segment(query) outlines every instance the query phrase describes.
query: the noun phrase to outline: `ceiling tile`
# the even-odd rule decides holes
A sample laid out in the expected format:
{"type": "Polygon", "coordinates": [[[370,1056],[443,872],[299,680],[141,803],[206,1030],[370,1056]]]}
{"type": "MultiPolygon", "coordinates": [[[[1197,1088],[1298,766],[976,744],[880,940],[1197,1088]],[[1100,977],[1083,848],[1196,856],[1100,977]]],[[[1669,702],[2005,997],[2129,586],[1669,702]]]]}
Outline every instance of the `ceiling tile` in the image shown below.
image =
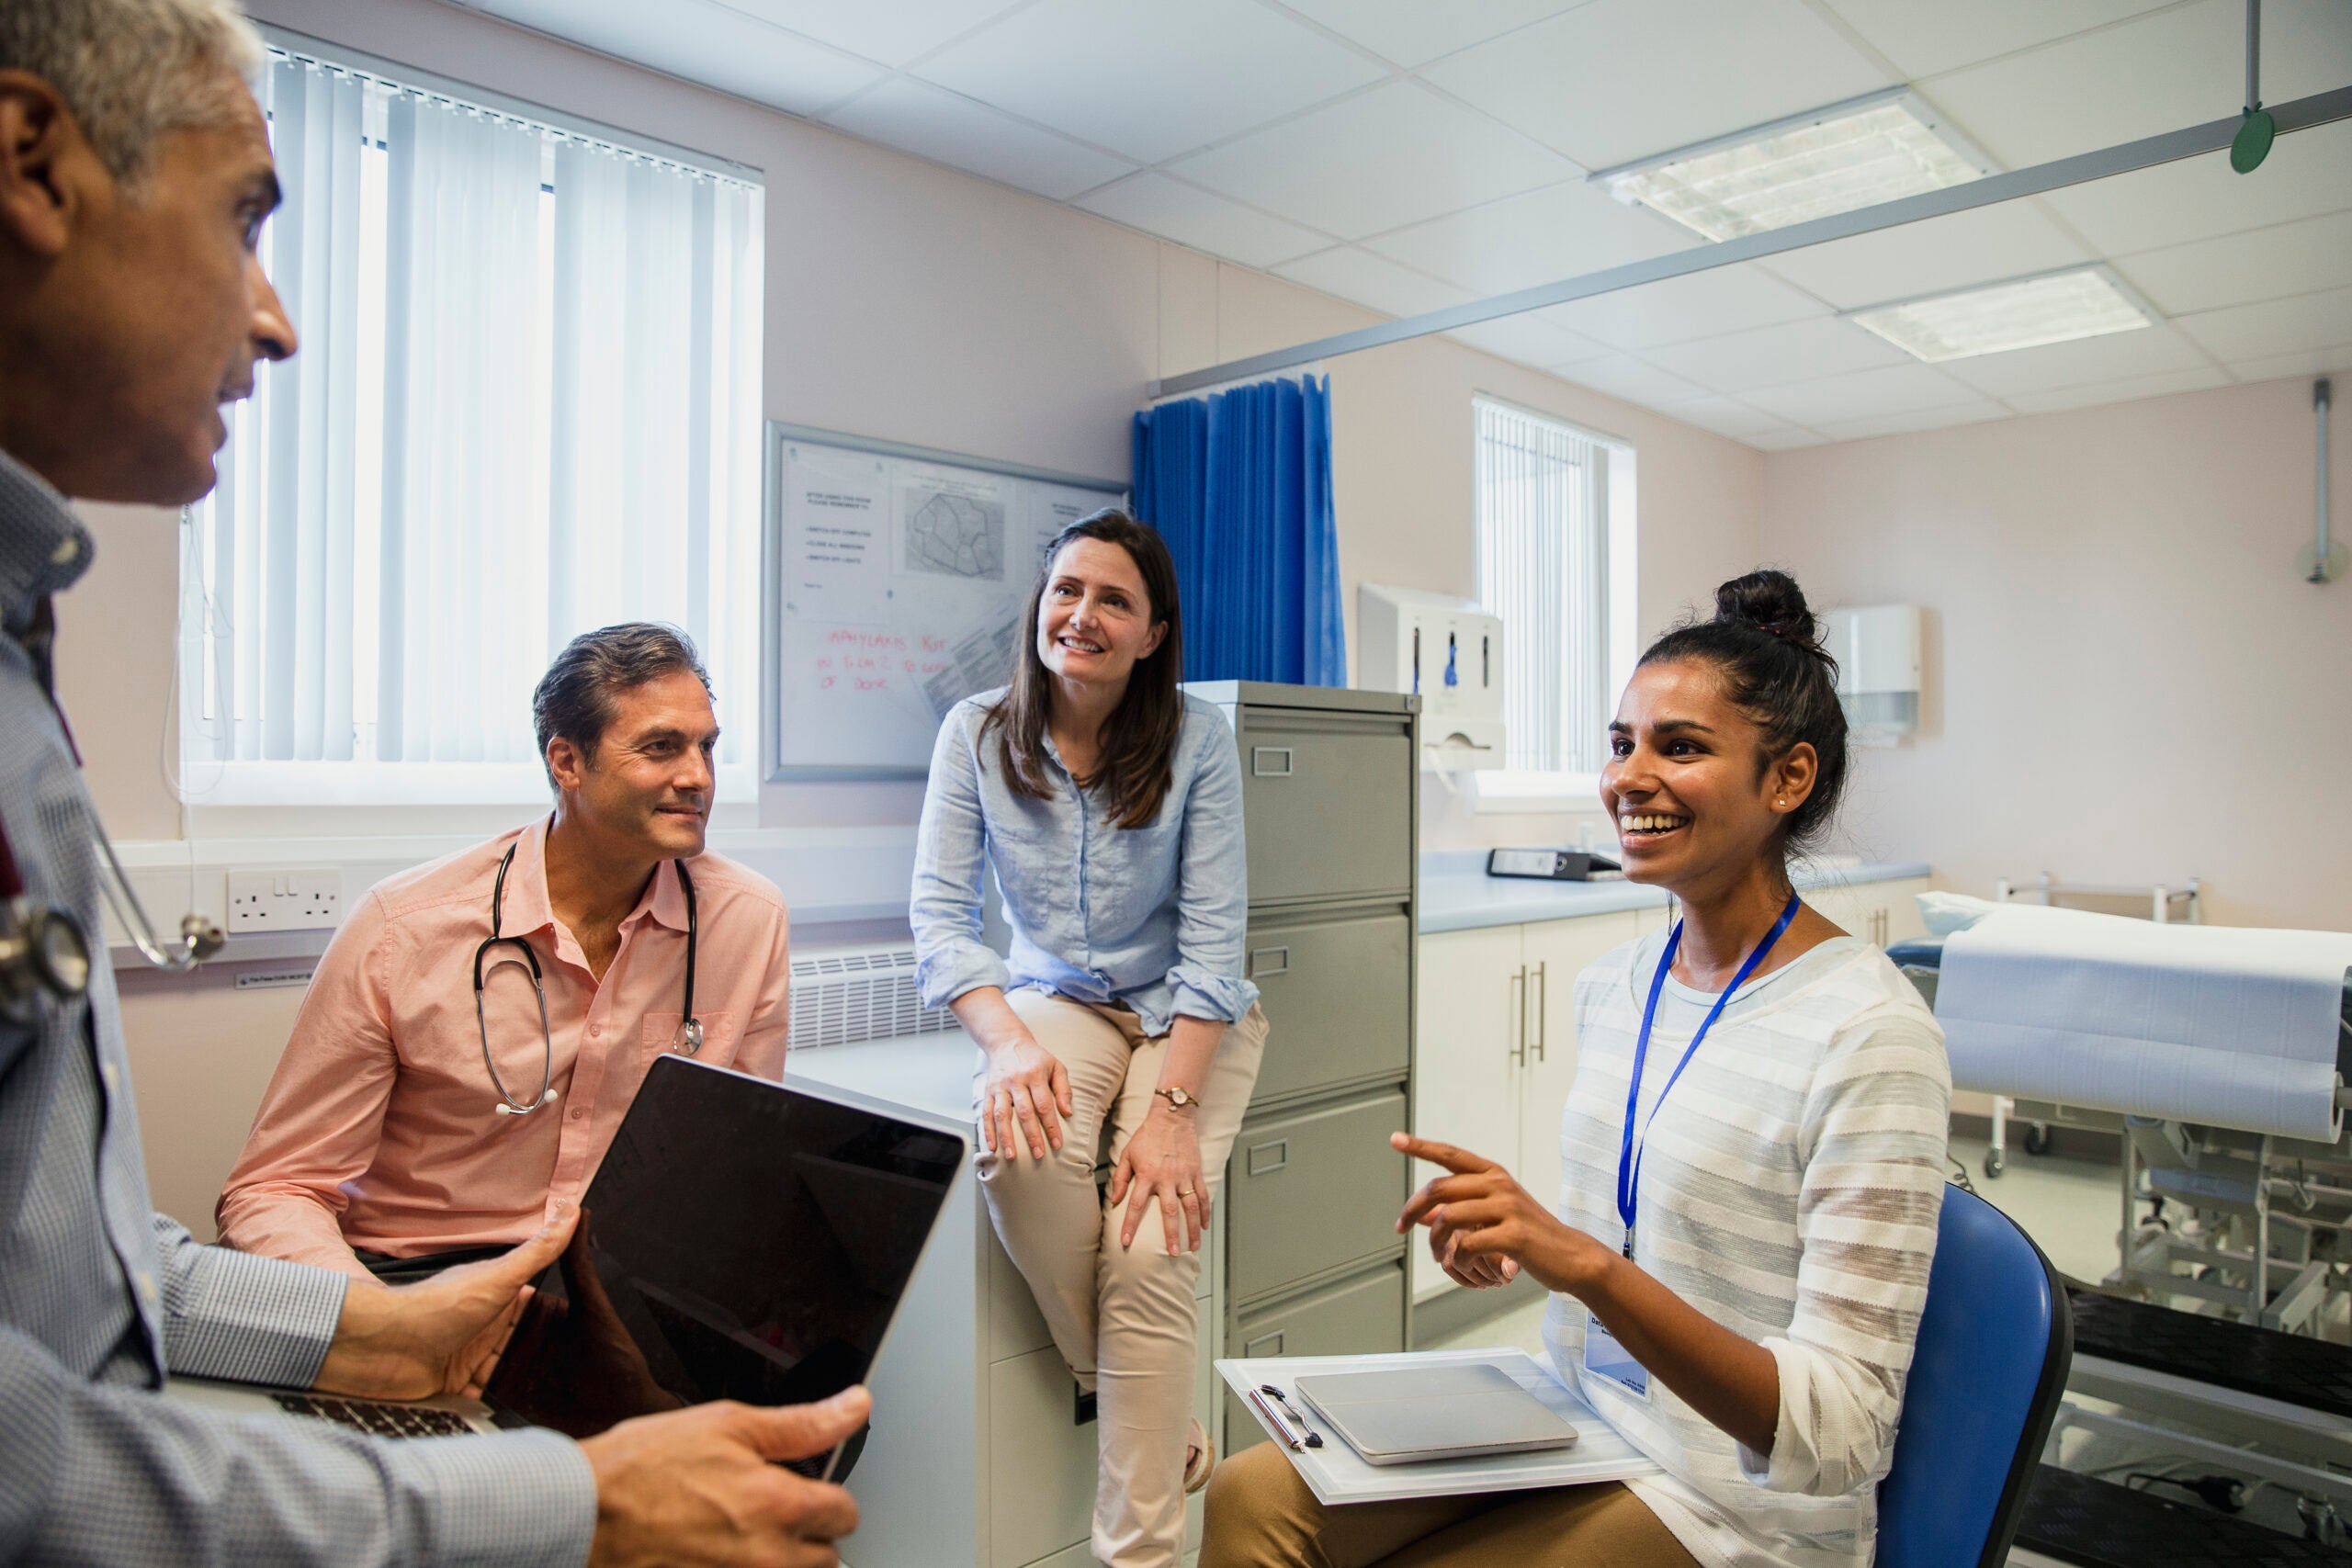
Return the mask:
{"type": "Polygon", "coordinates": [[[2281,135],[2265,164],[2250,177],[2236,175],[2222,152],[2050,193],[2042,199],[2108,255],[2122,255],[2352,208],[2352,121],[2281,135]]]}
{"type": "Polygon", "coordinates": [[[1390,230],[1533,188],[1580,177],[1583,171],[1564,157],[1417,83],[1398,82],[1356,95],[1178,162],[1170,170],[1212,189],[1350,239],[1390,230]]]}
{"type": "Polygon", "coordinates": [[[1697,237],[1646,210],[1622,205],[1589,185],[1576,181],[1509,198],[1372,239],[1365,247],[1488,296],[1582,276],[1586,273],[1687,249],[1700,243],[1697,237]]]}
{"type": "Polygon", "coordinates": [[[1882,366],[1911,363],[1902,352],[1857,326],[1833,317],[1775,325],[1647,351],[1645,356],[1662,367],[1702,384],[1711,391],[1736,393],[1882,366]]]}
{"type": "Polygon", "coordinates": [[[1781,451],[1826,444],[1828,438],[1816,433],[1790,427],[1784,431],[1760,434],[1739,438],[1746,445],[1768,452],[1781,451]]]}
{"type": "Polygon", "coordinates": [[[1915,81],[1962,66],[2042,44],[2070,34],[2158,8],[2171,0],[2069,0],[2064,5],[2046,0],[1968,0],[1967,4],[1923,4],[1918,0],[1829,0],[1829,4],[1861,35],[1915,81]]]}
{"type": "Polygon", "coordinates": [[[1705,395],[1706,389],[1629,355],[1612,355],[1560,369],[1561,379],[1638,404],[1662,409],[1696,400],[1705,395]]]}
{"type": "Polygon", "coordinates": [[[1820,424],[1816,428],[1836,441],[1858,440],[1976,423],[2012,417],[2009,410],[1991,400],[1979,400],[1963,404],[1879,415],[1820,424]]]}
{"type": "Polygon", "coordinates": [[[2090,259],[2083,248],[2030,200],[2017,200],[1808,247],[1757,264],[1825,299],[1837,309],[1849,310],[2049,270],[2090,259]]]}
{"type": "Polygon", "coordinates": [[[2023,413],[2042,413],[2215,388],[2230,384],[2230,377],[2210,367],[2043,391],[2016,393],[2004,400],[2023,413]]]}
{"type": "Polygon", "coordinates": [[[1539,314],[1522,313],[1453,330],[1449,335],[1497,356],[1548,370],[1574,366],[1610,355],[1610,348],[1550,322],[1539,314]]]}
{"type": "Polygon", "coordinates": [[[1951,407],[1979,400],[1968,389],[1928,366],[1914,363],[1889,366],[1751,390],[1743,395],[1746,402],[1790,423],[1826,431],[1834,424],[1928,409],[1951,407]]]}
{"type": "Polygon", "coordinates": [[[2169,324],[2159,322],[2151,326],[2106,335],[1945,362],[1939,367],[1953,378],[1996,398],[2208,367],[2211,362],[2169,324]]]}
{"type": "Polygon", "coordinates": [[[2306,352],[2352,342],[2352,287],[2184,316],[2177,326],[2227,363],[2306,352]]]}
{"type": "Polygon", "coordinates": [[[644,67],[696,82],[797,115],[813,115],[881,78],[879,68],[710,0],[678,0],[659,9],[628,0],[474,0],[483,12],[644,67]]]}
{"type": "Polygon", "coordinates": [[[1830,313],[1820,302],[1748,264],[1724,267],[1598,296],[1545,310],[1548,319],[1613,347],[1634,350],[1830,313]]]}
{"type": "Polygon", "coordinates": [[[1790,432],[1797,427],[1736,399],[1714,397],[1673,406],[1668,411],[1675,419],[1745,442],[1755,436],[1790,432]]]}
{"type": "Polygon", "coordinates": [[[1084,196],[1076,204],[1093,212],[1249,266],[1262,268],[1330,245],[1331,239],[1153,172],[1147,171],[1084,196]]]}
{"type": "Polygon", "coordinates": [[[1884,87],[1891,82],[1800,0],[1596,0],[1591,4],[1439,62],[1423,73],[1430,80],[1594,169],[1630,161],[1884,87]]]}
{"type": "Polygon", "coordinates": [[[731,7],[831,45],[895,67],[948,41],[1012,7],[1019,0],[892,0],[888,4],[842,5],[839,0],[727,0],[731,7]]]}
{"type": "Polygon", "coordinates": [[[1277,275],[1395,317],[1414,315],[1468,301],[1475,297],[1466,291],[1355,247],[1342,246],[1313,254],[1272,268],[1277,275]]]}
{"type": "Polygon", "coordinates": [[[1274,119],[1381,77],[1382,69],[1356,52],[1252,0],[1041,0],[924,61],[915,73],[1026,118],[1147,163],[1158,163],[1274,119]]]}
{"type": "Polygon", "coordinates": [[[1135,164],[1014,119],[997,110],[911,78],[897,76],[827,117],[827,122],[857,136],[1061,200],[1134,171],[1135,164]]]}
{"type": "MultiPolygon", "coordinates": [[[[2013,169],[2235,115],[2243,105],[2245,7],[2238,0],[2204,0],[2195,5],[2163,10],[1938,78],[1925,94],[2013,169]]],[[[2343,0],[2271,0],[2263,12],[2263,91],[2274,104],[2340,85],[2352,79],[2352,25],[2343,0]]]]}
{"type": "Polygon", "coordinates": [[[1310,18],[1401,66],[1413,67],[1583,4],[1588,0],[1283,0],[1287,8],[1310,18]]]}
{"type": "Polygon", "coordinates": [[[2161,309],[2174,315],[2320,291],[2352,278],[2352,210],[2120,258],[2115,267],[2161,309]]]}
{"type": "Polygon", "coordinates": [[[2230,370],[2240,381],[2248,383],[2290,378],[2352,375],[2352,342],[2332,346],[2231,363],[2230,370]]]}

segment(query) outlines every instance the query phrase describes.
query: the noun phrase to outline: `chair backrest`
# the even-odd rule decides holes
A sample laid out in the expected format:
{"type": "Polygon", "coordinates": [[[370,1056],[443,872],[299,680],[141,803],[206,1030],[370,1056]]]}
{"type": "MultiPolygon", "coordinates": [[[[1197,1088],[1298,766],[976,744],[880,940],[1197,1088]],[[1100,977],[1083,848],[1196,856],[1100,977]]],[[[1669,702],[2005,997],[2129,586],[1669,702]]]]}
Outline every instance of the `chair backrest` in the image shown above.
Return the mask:
{"type": "Polygon", "coordinates": [[[2006,1560],[2024,1497],[2064,1389],[2073,1347],[2072,1317],[2063,1285],[2044,1255],[2007,1216],[1973,1193],[1949,1187],[1943,1195],[1938,1243],[1888,1475],[1879,1485],[1877,1568],[1998,1568],[2006,1560]]]}

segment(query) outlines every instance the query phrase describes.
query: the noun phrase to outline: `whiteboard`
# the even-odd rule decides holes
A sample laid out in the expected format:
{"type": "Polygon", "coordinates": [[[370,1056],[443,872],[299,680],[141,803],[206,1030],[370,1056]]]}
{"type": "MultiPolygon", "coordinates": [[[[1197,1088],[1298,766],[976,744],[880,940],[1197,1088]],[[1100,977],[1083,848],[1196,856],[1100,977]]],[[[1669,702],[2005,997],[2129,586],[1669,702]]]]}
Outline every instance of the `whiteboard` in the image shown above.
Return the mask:
{"type": "Polygon", "coordinates": [[[1021,613],[1049,540],[1069,522],[1126,498],[1125,483],[1035,469],[770,422],[767,460],[769,653],[764,707],[771,717],[770,778],[925,775],[940,720],[962,698],[1008,682],[1021,613]]]}

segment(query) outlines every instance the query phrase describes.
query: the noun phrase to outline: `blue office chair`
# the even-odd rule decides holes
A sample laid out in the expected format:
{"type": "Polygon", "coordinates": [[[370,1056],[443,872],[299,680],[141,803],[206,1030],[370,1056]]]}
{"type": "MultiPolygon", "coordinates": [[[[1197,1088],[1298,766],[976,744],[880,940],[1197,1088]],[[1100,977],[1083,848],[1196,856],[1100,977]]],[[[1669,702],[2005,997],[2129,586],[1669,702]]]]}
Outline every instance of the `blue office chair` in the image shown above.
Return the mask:
{"type": "Polygon", "coordinates": [[[1879,1487],[1877,1568],[2001,1568],[2065,1384],[2073,1347],[2071,1310],[2058,1275],[2035,1244],[2007,1216],[1973,1193],[1949,1187],[1943,1195],[1937,1250],[1897,1429],[1892,1469],[1879,1487]]]}

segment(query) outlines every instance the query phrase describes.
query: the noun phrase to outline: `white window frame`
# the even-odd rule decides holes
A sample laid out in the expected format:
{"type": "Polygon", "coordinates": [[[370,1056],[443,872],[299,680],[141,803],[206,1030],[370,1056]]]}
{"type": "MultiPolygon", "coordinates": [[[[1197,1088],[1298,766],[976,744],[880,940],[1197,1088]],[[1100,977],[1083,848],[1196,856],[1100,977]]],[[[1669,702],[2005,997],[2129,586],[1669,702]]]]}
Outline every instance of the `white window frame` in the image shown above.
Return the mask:
{"type": "MultiPolygon", "coordinates": [[[[201,682],[206,660],[204,570],[194,506],[181,515],[181,604],[175,646],[183,677],[175,682],[178,735],[172,782],[182,805],[183,831],[190,838],[250,834],[265,820],[272,832],[341,837],[357,832],[401,835],[444,830],[451,821],[473,822],[484,808],[549,805],[552,792],[541,761],[409,762],[221,760],[211,750],[216,720],[207,719],[201,682]]],[[[258,28],[273,49],[589,141],[763,188],[765,175],[755,168],[266,24],[258,28]]],[[[755,620],[741,649],[700,649],[718,692],[722,720],[740,741],[739,758],[717,768],[714,821],[750,827],[761,789],[763,631],[755,620]]],[[[727,523],[764,566],[765,508],[755,483],[751,511],[727,523]]],[[[764,397],[756,393],[751,445],[764,453],[764,397]]]]}
{"type": "MultiPolygon", "coordinates": [[[[1596,652],[1605,658],[1608,699],[1612,702],[1631,675],[1637,653],[1638,596],[1637,466],[1632,443],[1502,397],[1475,393],[1472,409],[1474,579],[1484,585],[1487,528],[1479,485],[1481,432],[1479,409],[1488,405],[1511,415],[1549,424],[1593,446],[1595,460],[1607,464],[1601,475],[1603,517],[1598,519],[1605,561],[1605,626],[1596,652]]],[[[1597,770],[1508,768],[1473,772],[1472,808],[1478,814],[1555,814],[1599,811],[1597,770]]],[[[1530,663],[1505,616],[1506,671],[1516,671],[1530,663]]]]}

